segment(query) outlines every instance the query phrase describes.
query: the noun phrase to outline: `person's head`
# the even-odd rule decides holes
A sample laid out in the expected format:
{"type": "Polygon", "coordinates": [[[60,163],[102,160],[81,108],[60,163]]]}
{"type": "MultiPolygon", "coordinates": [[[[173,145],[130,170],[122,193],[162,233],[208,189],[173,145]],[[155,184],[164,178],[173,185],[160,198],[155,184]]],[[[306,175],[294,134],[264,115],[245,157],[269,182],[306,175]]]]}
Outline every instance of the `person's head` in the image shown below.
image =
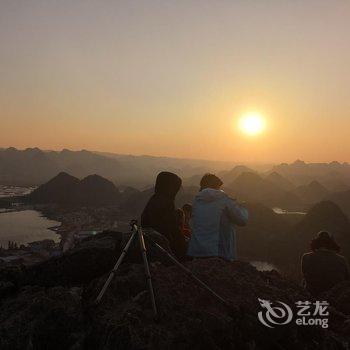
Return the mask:
{"type": "Polygon", "coordinates": [[[200,191],[207,188],[210,188],[218,190],[223,184],[222,180],[220,178],[213,174],[209,173],[206,173],[202,178],[200,182],[200,191]]]}
{"type": "Polygon", "coordinates": [[[188,203],[187,203],[183,205],[182,209],[184,213],[185,217],[185,221],[188,222],[190,219],[192,215],[192,205],[188,203]]]}
{"type": "Polygon", "coordinates": [[[176,195],[180,189],[182,184],[182,181],[180,177],[173,173],[169,172],[163,172],[159,173],[156,179],[155,189],[155,193],[158,194],[174,199],[176,195]]]}
{"type": "Polygon", "coordinates": [[[317,235],[310,243],[311,250],[314,251],[321,249],[326,249],[331,250],[335,252],[340,252],[340,248],[338,244],[336,242],[333,237],[329,232],[325,231],[320,231],[317,235]]]}
{"type": "Polygon", "coordinates": [[[184,211],[185,215],[191,216],[192,212],[192,205],[188,203],[187,203],[183,205],[182,210],[184,211]]]}

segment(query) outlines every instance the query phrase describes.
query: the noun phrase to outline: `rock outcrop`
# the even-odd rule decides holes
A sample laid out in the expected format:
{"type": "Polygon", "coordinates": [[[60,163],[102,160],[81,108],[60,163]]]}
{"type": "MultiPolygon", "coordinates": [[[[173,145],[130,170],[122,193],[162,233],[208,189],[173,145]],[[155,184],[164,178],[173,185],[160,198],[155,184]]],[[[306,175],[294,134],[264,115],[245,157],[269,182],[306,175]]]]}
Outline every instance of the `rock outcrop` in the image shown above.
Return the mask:
{"type": "MultiPolygon", "coordinates": [[[[0,349],[205,349],[345,349],[350,340],[344,313],[349,312],[348,284],[338,287],[336,292],[330,291],[328,297],[341,312],[332,311],[330,329],[298,326],[294,323],[270,329],[259,323],[257,316],[260,309],[258,298],[274,301],[282,301],[293,307],[298,300],[312,300],[311,296],[299,286],[281,277],[276,271],[260,272],[247,263],[239,262],[229,263],[217,258],[188,261],[184,265],[227,301],[227,305],[220,303],[176,266],[169,264],[166,258],[149,245],[149,259],[159,315],[157,321],[153,318],[150,300],[147,290],[146,279],[137,244],[132,247],[127,260],[121,266],[100,304],[95,306],[94,301],[123,247],[130,235],[112,232],[105,232],[82,242],[80,246],[60,258],[43,263],[24,271],[12,271],[8,274],[2,272],[0,276],[4,283],[10,279],[17,282],[16,289],[9,295],[1,296],[0,313],[0,349]]],[[[152,234],[152,238],[162,245],[167,245],[165,239],[152,234]]]]}

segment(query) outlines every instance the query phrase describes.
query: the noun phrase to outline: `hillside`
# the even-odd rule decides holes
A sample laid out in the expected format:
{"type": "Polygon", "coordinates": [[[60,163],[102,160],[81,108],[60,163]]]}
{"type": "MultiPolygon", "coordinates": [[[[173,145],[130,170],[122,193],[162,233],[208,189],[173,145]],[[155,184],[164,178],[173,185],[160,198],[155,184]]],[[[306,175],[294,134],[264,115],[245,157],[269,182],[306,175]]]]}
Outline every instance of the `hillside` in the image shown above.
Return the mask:
{"type": "Polygon", "coordinates": [[[302,199],[305,203],[310,204],[314,204],[323,200],[326,199],[329,194],[329,190],[317,181],[315,180],[310,183],[306,185],[299,186],[292,192],[294,193],[302,199]]]}
{"type": "Polygon", "coordinates": [[[331,202],[332,201],[338,205],[347,215],[350,219],[350,190],[346,190],[348,191],[343,191],[334,193],[328,196],[328,198],[331,202]]]}
{"type": "MultiPolygon", "coordinates": [[[[240,262],[229,263],[219,259],[200,259],[185,263],[189,269],[227,301],[227,306],[220,303],[176,266],[172,265],[150,245],[148,245],[151,270],[159,316],[156,322],[152,317],[151,306],[138,247],[132,245],[130,253],[113,280],[100,305],[93,304],[95,299],[129,235],[116,232],[105,232],[83,242],[71,252],[24,270],[0,270],[2,301],[0,308],[0,349],[112,349],[179,349],[253,349],[271,350],[284,349],[297,349],[314,350],[322,348],[345,349],[342,344],[349,340],[349,329],[337,309],[349,314],[350,305],[345,296],[349,293],[350,284],[337,287],[336,294],[331,291],[324,298],[332,301],[330,329],[298,326],[294,323],[272,329],[264,328],[256,316],[261,309],[258,298],[275,301],[282,301],[294,308],[294,303],[300,300],[314,300],[301,287],[285,279],[275,271],[269,272],[259,272],[249,264],[240,262]]],[[[151,236],[166,248],[168,243],[160,236],[151,236]]]]}
{"type": "Polygon", "coordinates": [[[218,174],[219,178],[220,177],[224,184],[224,186],[226,186],[230,184],[234,181],[241,175],[244,173],[255,173],[255,171],[248,167],[243,165],[239,165],[228,171],[224,171],[218,174]]]}
{"type": "Polygon", "coordinates": [[[274,184],[283,190],[288,191],[290,191],[294,189],[295,187],[293,183],[278,173],[277,172],[272,172],[264,179],[274,184]]]}
{"type": "Polygon", "coordinates": [[[240,201],[254,202],[261,203],[271,208],[276,207],[287,209],[298,209],[303,207],[303,203],[301,199],[292,193],[284,190],[270,181],[264,179],[256,173],[251,173],[243,173],[236,178],[231,184],[228,184],[226,188],[228,193],[234,198],[236,198],[240,201]]]}
{"type": "Polygon", "coordinates": [[[114,184],[108,180],[98,175],[90,175],[81,180],[78,179],[66,173],[61,173],[46,183],[40,186],[25,198],[26,200],[31,203],[41,204],[54,203],[66,206],[95,206],[116,204],[120,196],[119,192],[114,184]]]}
{"type": "Polygon", "coordinates": [[[246,227],[238,228],[238,233],[237,237],[238,243],[238,248],[237,250],[240,257],[263,261],[271,262],[277,264],[284,262],[285,255],[289,247],[288,243],[285,239],[285,235],[291,228],[291,224],[287,221],[283,215],[279,215],[275,213],[269,208],[260,203],[246,203],[245,206],[249,212],[249,223],[246,227]]]}
{"type": "Polygon", "coordinates": [[[30,202],[39,203],[69,203],[72,199],[72,195],[76,187],[79,182],[79,179],[64,172],[62,172],[50,180],[46,183],[40,186],[27,196],[27,198],[30,202]]]}

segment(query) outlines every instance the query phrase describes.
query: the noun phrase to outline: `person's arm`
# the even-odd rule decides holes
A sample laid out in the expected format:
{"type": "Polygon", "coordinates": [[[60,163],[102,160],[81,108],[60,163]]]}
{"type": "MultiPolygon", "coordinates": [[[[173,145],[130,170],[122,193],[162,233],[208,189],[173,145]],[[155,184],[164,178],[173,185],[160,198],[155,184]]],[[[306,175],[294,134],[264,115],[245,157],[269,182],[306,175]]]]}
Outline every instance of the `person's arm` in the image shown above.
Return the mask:
{"type": "Polygon", "coordinates": [[[239,204],[234,200],[230,198],[228,198],[226,206],[228,216],[230,220],[231,221],[235,224],[239,226],[244,226],[247,224],[249,215],[248,210],[239,204]]]}

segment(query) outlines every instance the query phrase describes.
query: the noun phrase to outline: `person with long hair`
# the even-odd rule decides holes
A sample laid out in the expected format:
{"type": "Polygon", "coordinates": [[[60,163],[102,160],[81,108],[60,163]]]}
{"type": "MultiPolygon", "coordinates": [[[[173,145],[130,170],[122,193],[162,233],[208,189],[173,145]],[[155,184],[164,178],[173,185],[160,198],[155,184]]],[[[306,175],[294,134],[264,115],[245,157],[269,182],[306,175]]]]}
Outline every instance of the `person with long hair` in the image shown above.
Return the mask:
{"type": "Polygon", "coordinates": [[[301,268],[305,286],[308,291],[314,295],[318,295],[330,289],[337,284],[343,281],[350,279],[349,267],[346,258],[340,254],[340,247],[330,233],[325,231],[321,231],[317,235],[310,243],[311,252],[304,254],[301,261],[301,268]]]}
{"type": "Polygon", "coordinates": [[[205,174],[200,183],[200,191],[195,198],[193,205],[191,223],[192,231],[187,254],[192,257],[220,257],[228,261],[232,261],[236,259],[235,225],[244,226],[247,224],[248,216],[248,211],[235,200],[229,197],[221,188],[223,184],[222,180],[213,174],[205,174]]]}

